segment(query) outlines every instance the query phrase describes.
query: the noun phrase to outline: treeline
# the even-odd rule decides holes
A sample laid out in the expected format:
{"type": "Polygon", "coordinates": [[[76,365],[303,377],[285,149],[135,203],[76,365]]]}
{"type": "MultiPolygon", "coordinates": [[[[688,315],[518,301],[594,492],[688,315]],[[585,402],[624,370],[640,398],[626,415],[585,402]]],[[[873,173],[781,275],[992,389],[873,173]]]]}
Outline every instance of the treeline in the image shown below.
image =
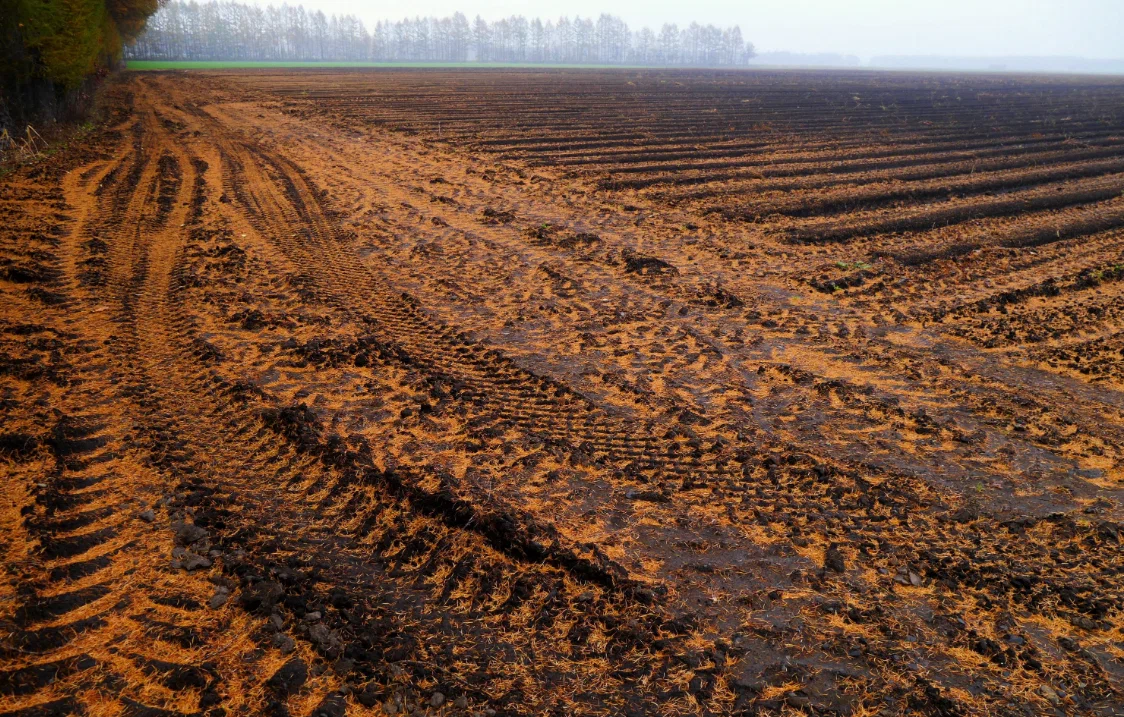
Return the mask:
{"type": "Polygon", "coordinates": [[[146,18],[157,9],[158,0],[0,0],[0,131],[34,120],[58,118],[70,110],[78,110],[84,99],[82,90],[88,79],[111,68],[121,60],[123,45],[142,31],[146,18]]]}
{"type": "Polygon", "coordinates": [[[231,2],[198,3],[175,0],[164,5],[149,21],[146,30],[126,52],[128,59],[151,60],[339,61],[412,62],[489,62],[729,66],[745,64],[754,54],[753,44],[745,42],[739,27],[721,28],[693,23],[683,28],[667,23],[656,32],[646,27],[635,31],[619,18],[604,13],[597,19],[563,17],[555,21],[515,16],[490,23],[479,17],[470,22],[461,12],[444,18],[419,18],[377,23],[371,31],[353,15],[327,15],[298,6],[263,7],[231,2]]]}

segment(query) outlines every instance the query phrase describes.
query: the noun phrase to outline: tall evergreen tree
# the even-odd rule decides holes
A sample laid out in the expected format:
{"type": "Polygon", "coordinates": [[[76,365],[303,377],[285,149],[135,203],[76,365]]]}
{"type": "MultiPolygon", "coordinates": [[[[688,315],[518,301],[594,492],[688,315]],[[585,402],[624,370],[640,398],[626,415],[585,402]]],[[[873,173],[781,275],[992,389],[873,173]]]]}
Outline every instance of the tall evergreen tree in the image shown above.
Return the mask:
{"type": "Polygon", "coordinates": [[[51,113],[79,88],[88,77],[117,64],[121,57],[123,45],[133,40],[144,28],[146,19],[157,9],[157,0],[0,0],[0,128],[21,121],[40,111],[51,113]]]}

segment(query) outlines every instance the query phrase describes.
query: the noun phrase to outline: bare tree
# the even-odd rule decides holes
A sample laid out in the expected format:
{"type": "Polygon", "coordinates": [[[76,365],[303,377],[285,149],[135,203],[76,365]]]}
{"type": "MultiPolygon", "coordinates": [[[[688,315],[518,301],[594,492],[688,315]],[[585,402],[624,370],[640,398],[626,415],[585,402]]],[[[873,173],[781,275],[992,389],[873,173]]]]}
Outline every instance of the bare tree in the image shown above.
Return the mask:
{"type": "Polygon", "coordinates": [[[478,15],[471,23],[462,12],[443,18],[429,17],[377,23],[371,33],[355,15],[325,15],[322,11],[308,12],[301,6],[259,7],[226,0],[202,3],[170,0],[149,20],[147,29],[126,52],[128,59],[179,60],[349,61],[527,62],[542,63],[733,66],[743,64],[753,56],[753,45],[744,41],[740,28],[693,24],[682,30],[675,25],[664,25],[658,34],[646,27],[634,32],[622,19],[605,13],[595,19],[561,17],[555,22],[515,15],[489,23],[478,15]]]}

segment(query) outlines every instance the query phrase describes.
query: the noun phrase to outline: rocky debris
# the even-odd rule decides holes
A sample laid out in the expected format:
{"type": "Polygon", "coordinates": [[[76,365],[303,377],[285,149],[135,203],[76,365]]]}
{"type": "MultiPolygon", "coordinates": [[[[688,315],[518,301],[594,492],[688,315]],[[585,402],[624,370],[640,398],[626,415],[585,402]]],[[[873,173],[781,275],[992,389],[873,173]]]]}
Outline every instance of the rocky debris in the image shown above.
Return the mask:
{"type": "Polygon", "coordinates": [[[345,677],[355,669],[356,663],[354,660],[345,657],[336,660],[331,666],[331,671],[338,676],[345,677]]]}
{"type": "Polygon", "coordinates": [[[482,210],[483,223],[492,225],[509,223],[516,218],[513,212],[506,210],[497,210],[489,207],[482,210]]]}
{"type": "Polygon", "coordinates": [[[825,554],[824,566],[825,570],[830,570],[839,573],[845,572],[846,568],[845,558],[837,543],[831,543],[828,547],[825,554]]]}
{"type": "Polygon", "coordinates": [[[694,298],[695,302],[711,308],[719,308],[732,309],[744,307],[746,303],[740,297],[721,287],[715,286],[704,289],[700,289],[694,298]]]}
{"type": "Polygon", "coordinates": [[[308,666],[299,658],[292,658],[276,671],[267,682],[267,686],[274,695],[283,698],[299,690],[309,678],[308,666]]]}
{"type": "Polygon", "coordinates": [[[647,274],[667,274],[676,275],[680,272],[669,263],[659,258],[640,255],[626,248],[622,250],[621,255],[625,265],[625,270],[630,273],[647,274]]]}
{"type": "Polygon", "coordinates": [[[230,593],[230,589],[224,586],[219,586],[208,602],[209,606],[213,609],[217,609],[225,605],[229,601],[230,593]]]}
{"type": "Polygon", "coordinates": [[[925,582],[924,578],[918,573],[912,570],[902,568],[894,577],[894,581],[899,584],[908,586],[917,587],[923,586],[925,582]]]}
{"type": "Polygon", "coordinates": [[[306,450],[312,451],[318,448],[321,429],[315,413],[304,402],[278,409],[274,408],[264,409],[261,413],[262,420],[267,426],[290,439],[306,450]]]}
{"type": "Polygon", "coordinates": [[[328,658],[333,659],[339,655],[342,650],[342,641],[338,633],[320,622],[311,626],[308,631],[309,639],[320,654],[328,658]]]}
{"type": "Polygon", "coordinates": [[[334,692],[326,696],[316,707],[311,713],[313,717],[345,717],[346,713],[346,695],[341,692],[334,692]]]}
{"type": "Polygon", "coordinates": [[[145,522],[149,523],[153,523],[156,519],[155,512],[151,509],[147,509],[142,511],[137,514],[137,518],[145,522]]]}
{"type": "Polygon", "coordinates": [[[271,644],[283,654],[290,654],[295,650],[296,646],[295,640],[290,636],[284,633],[275,633],[271,644]]]}
{"type": "Polygon", "coordinates": [[[1049,685],[1044,684],[1038,689],[1039,694],[1055,706],[1061,704],[1061,696],[1049,685]]]}
{"type": "Polygon", "coordinates": [[[661,503],[666,503],[670,502],[670,497],[661,492],[652,490],[633,490],[631,489],[625,492],[625,497],[630,500],[643,501],[661,503]]]}
{"type": "Polygon", "coordinates": [[[979,508],[975,505],[970,503],[961,507],[951,514],[951,520],[960,524],[965,524],[976,520],[980,517],[979,508]]]}
{"type": "Polygon", "coordinates": [[[212,567],[212,561],[207,557],[198,555],[194,553],[187,552],[182,560],[183,568],[188,571],[193,571],[199,569],[212,567]]]}
{"type": "Polygon", "coordinates": [[[356,698],[360,704],[366,707],[371,708],[379,704],[382,700],[382,691],[376,683],[372,682],[366,685],[358,694],[356,698]]]}
{"type": "Polygon", "coordinates": [[[238,600],[241,606],[249,612],[255,612],[268,613],[276,606],[284,594],[284,587],[276,581],[260,581],[244,589],[238,600]]]}
{"type": "Polygon", "coordinates": [[[177,521],[172,524],[176,544],[182,546],[187,546],[192,545],[209,537],[208,531],[196,525],[177,521]]]}
{"type": "Polygon", "coordinates": [[[211,559],[178,545],[172,549],[172,560],[170,564],[173,569],[182,569],[190,571],[211,567],[213,563],[211,559]]]}

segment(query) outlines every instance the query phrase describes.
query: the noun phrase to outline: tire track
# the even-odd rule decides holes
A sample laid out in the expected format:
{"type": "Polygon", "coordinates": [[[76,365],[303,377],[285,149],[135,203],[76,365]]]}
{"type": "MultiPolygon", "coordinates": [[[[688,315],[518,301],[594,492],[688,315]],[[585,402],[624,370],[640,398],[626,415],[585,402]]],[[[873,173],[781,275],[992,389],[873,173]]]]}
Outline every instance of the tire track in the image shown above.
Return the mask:
{"type": "MultiPolygon", "coordinates": [[[[79,281],[78,237],[61,242],[63,257],[50,259],[64,269],[51,290],[66,298],[57,303],[59,314],[42,317],[64,328],[67,343],[61,346],[72,374],[65,390],[54,400],[55,412],[40,441],[45,462],[41,473],[31,478],[30,501],[22,511],[29,544],[39,543],[32,562],[24,563],[19,607],[5,617],[6,636],[2,646],[6,668],[0,675],[0,709],[14,708],[13,714],[71,714],[84,712],[83,703],[105,701],[128,676],[128,665],[119,665],[106,645],[131,641],[128,613],[139,606],[133,590],[137,582],[157,579],[146,536],[136,528],[137,499],[145,493],[144,483],[121,474],[144,471],[120,455],[127,450],[122,440],[119,414],[89,411],[90,407],[113,405],[112,389],[99,381],[104,358],[79,339],[87,326],[83,293],[95,304],[102,300],[100,289],[79,281]]],[[[168,706],[190,701],[194,695],[148,689],[146,694],[168,706]]],[[[87,191],[93,174],[73,170],[67,179],[53,168],[55,179],[87,191]]],[[[105,202],[122,209],[129,205],[121,194],[106,195],[105,202]]],[[[121,703],[143,710],[150,709],[123,697],[121,703]]]]}
{"type": "Polygon", "coordinates": [[[497,351],[480,346],[427,316],[412,297],[394,292],[388,284],[341,245],[344,241],[322,211],[316,192],[295,167],[282,158],[266,156],[261,149],[228,144],[223,147],[230,171],[227,193],[238,196],[259,232],[279,243],[292,262],[316,273],[321,290],[333,295],[339,306],[365,319],[388,344],[401,348],[411,363],[420,364],[436,376],[464,384],[465,396],[488,407],[492,423],[511,421],[523,429],[573,447],[605,455],[607,459],[675,475],[698,473],[722,475],[715,467],[691,460],[669,461],[658,454],[658,446],[643,437],[656,432],[655,426],[627,423],[606,414],[592,402],[552,380],[535,375],[514,365],[497,351]],[[251,187],[258,191],[275,184],[271,194],[246,195],[251,187]],[[309,234],[294,235],[293,226],[308,227],[309,234]]]}
{"type": "MultiPolygon", "coordinates": [[[[160,462],[197,475],[187,486],[206,495],[204,504],[216,515],[202,524],[219,532],[233,500],[245,514],[262,516],[259,528],[233,527],[222,538],[228,551],[249,551],[267,544],[271,553],[333,553],[340,559],[323,570],[342,586],[357,580],[370,586],[370,549],[354,545],[335,523],[345,518],[361,528],[358,537],[375,541],[375,557],[405,567],[397,542],[405,540],[413,560],[428,553],[419,573],[422,579],[449,569],[462,572],[446,592],[460,581],[478,585],[482,599],[496,591],[496,572],[524,605],[576,600],[593,586],[595,598],[577,611],[597,623],[617,626],[623,613],[656,630],[665,619],[639,600],[643,592],[592,560],[569,554],[564,546],[537,543],[545,538],[505,514],[491,515],[446,494],[419,490],[423,478],[380,474],[308,436],[309,418],[287,408],[241,408],[225,394],[234,388],[198,364],[197,357],[176,349],[197,344],[179,296],[188,223],[179,221],[187,210],[175,209],[160,230],[152,224],[135,246],[132,271],[117,271],[122,321],[128,329],[121,354],[135,357],[128,369],[135,392],[150,397],[142,400],[158,454],[171,435],[183,444],[177,455],[168,454],[160,462]],[[402,514],[421,514],[424,527],[415,536],[399,535],[402,514]],[[165,406],[189,406],[200,420],[188,424],[165,406]],[[529,585],[554,585],[550,594],[521,595],[529,585]],[[263,423],[293,443],[278,447],[263,423]],[[375,490],[347,490],[355,483],[375,490]],[[379,497],[387,487],[396,498],[379,497]],[[471,561],[452,559],[467,552],[471,561]],[[572,583],[569,573],[587,584],[572,583]],[[312,461],[298,460],[300,454],[312,456],[312,461]],[[207,446],[207,460],[197,457],[207,446]]],[[[399,567],[377,578],[389,584],[373,593],[345,593],[359,611],[389,600],[431,629],[438,630],[444,613],[427,610],[428,589],[411,586],[419,577],[399,567]]],[[[356,627],[337,615],[326,635],[310,628],[306,637],[321,658],[338,659],[343,635],[357,633],[356,627]]],[[[377,663],[367,665],[370,692],[393,694],[394,672],[377,663]]],[[[638,654],[634,634],[615,629],[625,662],[667,662],[638,654]]],[[[275,712],[294,698],[279,671],[269,680],[276,699],[265,708],[275,712]]],[[[490,699],[488,691],[464,682],[449,685],[472,699],[490,699]]],[[[430,670],[449,671],[423,659],[413,670],[422,683],[434,677],[430,670]]],[[[523,712],[544,698],[508,695],[513,710],[523,712]]],[[[490,621],[506,617],[509,600],[485,611],[490,621]]],[[[242,601],[261,587],[252,581],[243,583],[242,601]]],[[[599,689],[584,699],[619,699],[599,689]]],[[[200,166],[184,156],[177,161],[180,167],[200,166]]],[[[539,685],[536,677],[528,686],[553,692],[556,687],[539,685]]],[[[504,644],[499,634],[485,639],[485,644],[504,644]]],[[[224,563],[240,576],[239,561],[224,563]]],[[[295,676],[303,669],[295,663],[288,670],[295,676]]],[[[635,693],[636,700],[653,688],[649,686],[635,693]]],[[[155,152],[163,151],[163,142],[154,139],[155,152]]],[[[178,185],[184,188],[195,183],[187,178],[178,185]]],[[[271,207],[260,201],[264,213],[271,207]]]]}

